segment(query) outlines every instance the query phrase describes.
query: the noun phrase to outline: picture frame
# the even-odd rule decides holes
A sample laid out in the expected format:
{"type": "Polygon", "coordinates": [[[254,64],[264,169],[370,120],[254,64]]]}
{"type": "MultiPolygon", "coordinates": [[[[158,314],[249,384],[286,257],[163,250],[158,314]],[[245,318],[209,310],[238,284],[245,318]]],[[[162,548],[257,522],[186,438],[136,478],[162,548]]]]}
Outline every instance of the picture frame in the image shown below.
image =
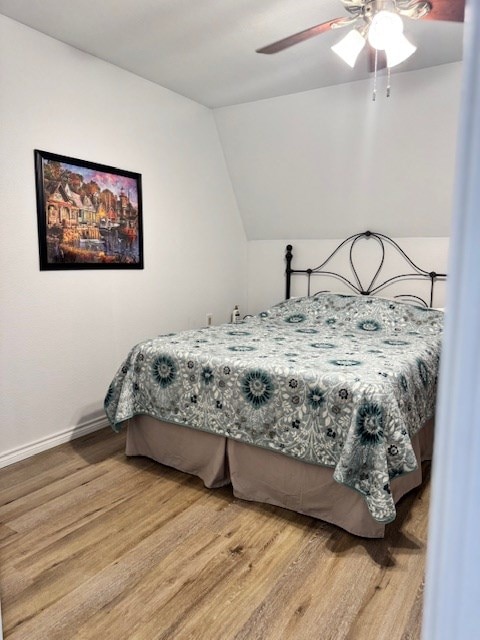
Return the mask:
{"type": "Polygon", "coordinates": [[[141,174],[93,162],[66,156],[34,149],[40,270],[117,269],[144,269],[143,246],[143,220],[141,174]]]}

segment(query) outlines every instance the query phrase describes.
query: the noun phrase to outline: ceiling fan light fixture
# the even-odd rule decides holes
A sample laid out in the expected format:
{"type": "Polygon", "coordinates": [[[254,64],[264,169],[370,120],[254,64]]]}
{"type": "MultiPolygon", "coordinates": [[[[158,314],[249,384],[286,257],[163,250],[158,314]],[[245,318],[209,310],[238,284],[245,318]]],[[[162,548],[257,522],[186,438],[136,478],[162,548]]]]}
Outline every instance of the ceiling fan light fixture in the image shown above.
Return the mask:
{"type": "Polygon", "coordinates": [[[392,68],[408,59],[418,48],[410,42],[402,33],[391,41],[385,50],[387,61],[387,67],[392,68]]]}
{"type": "Polygon", "coordinates": [[[364,47],[366,43],[364,36],[356,29],[353,29],[343,38],[336,44],[330,48],[346,63],[352,68],[354,67],[358,56],[364,47]]]}
{"type": "Polygon", "coordinates": [[[390,11],[383,10],[375,14],[368,31],[368,40],[371,46],[378,50],[386,50],[394,40],[403,35],[403,21],[399,15],[390,11]]]}

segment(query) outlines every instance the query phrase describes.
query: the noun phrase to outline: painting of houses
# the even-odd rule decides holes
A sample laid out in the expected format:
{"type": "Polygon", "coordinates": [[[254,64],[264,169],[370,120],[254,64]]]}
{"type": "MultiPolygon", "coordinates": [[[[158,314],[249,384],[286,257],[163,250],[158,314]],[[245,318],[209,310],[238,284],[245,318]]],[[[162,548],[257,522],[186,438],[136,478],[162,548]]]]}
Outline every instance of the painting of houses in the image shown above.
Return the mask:
{"type": "Polygon", "coordinates": [[[98,164],[36,150],[35,155],[40,261],[41,270],[75,269],[90,268],[143,268],[143,250],[141,184],[140,174],[109,167],[98,164]]]}

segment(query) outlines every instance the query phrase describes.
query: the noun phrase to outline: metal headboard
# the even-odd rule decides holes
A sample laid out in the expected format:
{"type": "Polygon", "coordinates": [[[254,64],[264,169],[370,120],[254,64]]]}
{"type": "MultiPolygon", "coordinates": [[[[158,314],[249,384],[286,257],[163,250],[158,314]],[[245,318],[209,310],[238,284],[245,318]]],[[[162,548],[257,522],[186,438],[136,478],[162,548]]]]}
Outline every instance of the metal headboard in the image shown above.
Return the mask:
{"type": "Polygon", "coordinates": [[[349,289],[361,295],[374,295],[395,283],[406,280],[419,279],[430,281],[430,296],[429,305],[422,297],[412,294],[404,294],[393,296],[397,298],[410,299],[427,307],[433,307],[434,288],[436,281],[446,281],[447,274],[427,271],[417,266],[394,240],[383,234],[366,231],[351,236],[342,241],[328,257],[318,267],[305,269],[292,269],[291,265],[293,256],[292,251],[292,245],[286,245],[286,299],[290,299],[291,291],[291,279],[293,275],[302,274],[307,277],[308,296],[311,296],[311,278],[318,276],[329,276],[340,279],[349,289]],[[352,255],[353,248],[360,239],[374,239],[381,247],[381,257],[379,265],[367,287],[363,286],[354,263],[352,255]],[[379,277],[385,260],[385,244],[392,246],[404,259],[413,270],[413,272],[399,274],[381,281],[379,277]],[[344,247],[350,243],[349,260],[352,272],[353,281],[341,274],[325,269],[330,260],[344,247]]]}

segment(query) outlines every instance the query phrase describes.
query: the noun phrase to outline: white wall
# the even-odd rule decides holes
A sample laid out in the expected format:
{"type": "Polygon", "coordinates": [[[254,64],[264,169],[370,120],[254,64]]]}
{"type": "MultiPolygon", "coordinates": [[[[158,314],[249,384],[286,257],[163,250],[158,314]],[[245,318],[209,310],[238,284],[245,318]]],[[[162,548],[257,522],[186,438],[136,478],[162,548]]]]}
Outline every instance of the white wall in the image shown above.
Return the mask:
{"type": "Polygon", "coordinates": [[[392,95],[387,99],[384,94],[385,78],[379,79],[379,91],[376,103],[371,100],[372,81],[363,81],[324,88],[303,93],[218,109],[214,113],[247,235],[249,240],[292,238],[341,238],[368,228],[396,237],[447,237],[450,232],[453,181],[460,91],[461,62],[392,75],[392,95]]]}
{"type": "MultiPolygon", "coordinates": [[[[248,245],[248,313],[257,313],[284,299],[285,295],[285,249],[287,244],[291,244],[293,249],[292,269],[314,268],[323,262],[341,242],[344,238],[333,240],[303,240],[299,239],[250,241],[248,245]]],[[[415,264],[422,269],[439,273],[447,273],[449,238],[394,238],[400,246],[415,264]]],[[[381,257],[381,246],[371,239],[358,241],[351,255],[363,286],[367,288],[379,264],[381,257]]],[[[385,242],[385,260],[377,284],[400,273],[411,273],[412,270],[396,250],[385,242]]],[[[429,303],[430,287],[429,282],[414,282],[401,283],[378,294],[389,298],[397,294],[417,294],[429,303]]],[[[329,264],[330,270],[340,274],[354,282],[354,276],[349,266],[348,246],[342,249],[329,264]]],[[[338,280],[319,277],[312,281],[312,294],[319,290],[327,290],[339,292],[352,292],[338,280]]],[[[293,276],[291,296],[307,295],[307,279],[302,276],[293,276]]],[[[438,281],[435,285],[433,305],[437,307],[445,307],[446,283],[438,281]]],[[[366,229],[353,228],[352,233],[366,231],[366,229]]]]}
{"type": "Polygon", "coordinates": [[[205,324],[205,314],[212,311],[215,322],[226,321],[233,304],[246,304],[246,240],[211,110],[12,21],[0,15],[0,149],[1,210],[0,257],[1,392],[0,459],[13,458],[16,450],[99,418],[107,386],[130,346],[146,337],[205,324]],[[145,246],[145,269],[141,271],[107,271],[39,272],[33,152],[37,148],[142,173],[145,246]]]}
{"type": "Polygon", "coordinates": [[[480,637],[480,549],[478,533],[480,529],[480,414],[478,406],[480,395],[480,335],[479,331],[480,297],[480,49],[480,2],[467,2],[465,27],[464,70],[462,81],[462,102],[456,173],[448,303],[449,311],[446,320],[440,369],[433,461],[432,494],[429,517],[426,577],[422,640],[469,640],[480,637]]]}

